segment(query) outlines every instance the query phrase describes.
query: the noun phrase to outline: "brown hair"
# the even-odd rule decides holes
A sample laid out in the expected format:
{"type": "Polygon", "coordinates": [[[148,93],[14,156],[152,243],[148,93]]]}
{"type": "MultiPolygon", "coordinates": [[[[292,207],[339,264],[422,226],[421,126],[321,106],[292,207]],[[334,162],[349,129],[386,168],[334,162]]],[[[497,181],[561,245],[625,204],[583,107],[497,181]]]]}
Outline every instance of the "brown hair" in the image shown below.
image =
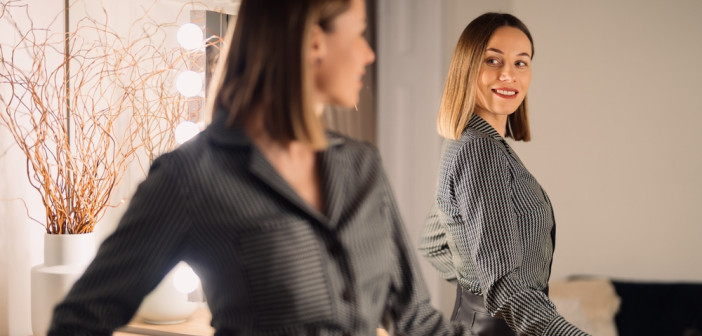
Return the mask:
{"type": "Polygon", "coordinates": [[[208,96],[213,98],[207,104],[213,114],[221,109],[229,113],[226,125],[242,124],[257,110],[261,112],[265,131],[274,139],[286,143],[295,140],[307,143],[318,149],[323,149],[326,145],[323,123],[311,105],[309,96],[313,81],[307,67],[307,47],[313,26],[318,25],[326,32],[333,30],[333,20],[350,7],[350,0],[242,0],[235,25],[230,25],[225,44],[208,96]]]}
{"type": "MultiPolygon", "coordinates": [[[[532,59],[534,54],[534,48],[532,36],[524,23],[514,16],[506,13],[491,13],[482,14],[467,25],[459,39],[451,61],[441,101],[438,117],[437,126],[439,134],[445,138],[458,139],[467,125],[472,115],[476,102],[476,88],[479,71],[487,44],[494,31],[503,26],[509,26],[519,29],[528,37],[532,47],[532,59]]],[[[531,139],[528,119],[527,96],[516,110],[508,118],[506,136],[519,141],[527,141],[531,139]]]]}

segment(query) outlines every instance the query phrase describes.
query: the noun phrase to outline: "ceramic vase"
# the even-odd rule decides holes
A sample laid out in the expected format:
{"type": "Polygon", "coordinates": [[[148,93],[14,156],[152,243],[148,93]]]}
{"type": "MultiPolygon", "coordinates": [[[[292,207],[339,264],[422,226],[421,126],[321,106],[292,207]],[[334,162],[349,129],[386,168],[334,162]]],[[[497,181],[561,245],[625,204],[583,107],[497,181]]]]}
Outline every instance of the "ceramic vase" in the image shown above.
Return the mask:
{"type": "Polygon", "coordinates": [[[94,233],[84,234],[46,234],[44,238],[44,263],[33,267],[31,271],[31,314],[32,330],[35,336],[45,336],[48,330],[55,305],[62,300],[76,280],[81,276],[85,269],[95,256],[96,250],[96,237],[94,233]]]}

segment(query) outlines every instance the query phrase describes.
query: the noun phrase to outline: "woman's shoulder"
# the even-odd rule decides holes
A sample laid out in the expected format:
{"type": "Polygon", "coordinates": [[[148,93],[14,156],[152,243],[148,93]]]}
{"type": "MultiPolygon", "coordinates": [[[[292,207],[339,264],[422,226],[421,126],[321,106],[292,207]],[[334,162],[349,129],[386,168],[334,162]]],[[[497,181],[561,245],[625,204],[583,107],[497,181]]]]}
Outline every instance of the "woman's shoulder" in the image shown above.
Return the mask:
{"type": "Polygon", "coordinates": [[[375,175],[382,166],[381,157],[377,146],[368,141],[359,139],[333,131],[327,131],[328,145],[324,152],[328,159],[334,160],[339,164],[351,169],[361,176],[368,175],[375,175]]]}
{"type": "Polygon", "coordinates": [[[499,141],[491,135],[481,130],[471,127],[466,127],[458,141],[467,142],[493,142],[497,143],[499,141]]]}
{"type": "Polygon", "coordinates": [[[328,130],[327,133],[328,146],[327,150],[336,151],[343,155],[356,156],[360,158],[375,159],[379,158],[378,150],[375,145],[368,141],[355,138],[336,131],[328,130]]]}
{"type": "Polygon", "coordinates": [[[452,148],[452,151],[456,153],[498,153],[509,154],[504,151],[504,146],[500,140],[496,139],[488,134],[472,128],[467,128],[462,134],[460,138],[456,140],[448,140],[447,148],[452,148]]]}
{"type": "Polygon", "coordinates": [[[207,139],[202,132],[186,142],[158,156],[153,162],[151,166],[151,170],[156,169],[164,170],[181,174],[186,174],[194,169],[194,167],[203,165],[202,160],[207,157],[212,157],[212,155],[207,155],[210,151],[207,139]]]}
{"type": "Polygon", "coordinates": [[[455,140],[447,139],[442,151],[442,166],[446,168],[453,167],[480,166],[484,166],[486,162],[500,162],[507,163],[509,154],[505,149],[501,141],[483,132],[469,128],[464,131],[459,139],[455,140]]]}

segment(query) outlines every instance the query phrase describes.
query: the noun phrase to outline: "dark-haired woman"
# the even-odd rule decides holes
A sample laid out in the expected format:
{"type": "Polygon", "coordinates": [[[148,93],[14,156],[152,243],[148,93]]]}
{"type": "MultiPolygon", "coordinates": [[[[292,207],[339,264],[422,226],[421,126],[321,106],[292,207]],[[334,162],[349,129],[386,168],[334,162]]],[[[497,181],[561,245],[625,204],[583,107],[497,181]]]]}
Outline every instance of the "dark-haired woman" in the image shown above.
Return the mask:
{"type": "Polygon", "coordinates": [[[110,335],[112,330],[129,322],[143,298],[179,260],[184,260],[200,275],[216,335],[375,335],[378,325],[407,335],[443,335],[470,334],[458,324],[450,326],[429,303],[429,298],[376,150],[368,144],[324,130],[320,116],[326,103],[351,107],[357,102],[365,67],[376,57],[364,38],[366,16],[364,0],[242,0],[234,28],[228,35],[211,96],[212,123],[199,136],[155,161],[146,180],[139,187],[115,232],[103,242],[95,259],[61,304],[56,307],[49,335],[110,335]]]}

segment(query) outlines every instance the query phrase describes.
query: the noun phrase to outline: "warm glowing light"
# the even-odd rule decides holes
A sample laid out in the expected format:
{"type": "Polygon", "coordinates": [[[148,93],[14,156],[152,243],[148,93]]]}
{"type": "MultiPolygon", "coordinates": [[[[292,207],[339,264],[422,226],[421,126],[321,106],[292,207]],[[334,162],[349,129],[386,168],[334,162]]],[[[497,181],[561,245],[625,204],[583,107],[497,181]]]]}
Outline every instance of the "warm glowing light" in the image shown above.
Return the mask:
{"type": "Polygon", "coordinates": [[[183,95],[187,97],[194,97],[202,92],[203,84],[203,80],[201,74],[193,71],[188,70],[181,73],[177,76],[176,81],[176,87],[179,92],[183,95]]]}
{"type": "Polygon", "coordinates": [[[177,126],[175,130],[175,138],[177,143],[180,144],[184,143],[196,135],[200,132],[200,127],[195,123],[188,121],[184,121],[177,126]]]}
{"type": "Polygon", "coordinates": [[[180,265],[175,271],[173,279],[173,284],[176,290],[184,294],[190,293],[196,290],[200,284],[200,280],[194,271],[189,266],[185,265],[180,265]]]}
{"type": "Polygon", "coordinates": [[[196,25],[192,23],[186,23],[179,28],[177,32],[177,38],[178,42],[184,49],[188,50],[192,50],[197,49],[203,46],[203,40],[204,38],[202,29],[196,25]]]}

